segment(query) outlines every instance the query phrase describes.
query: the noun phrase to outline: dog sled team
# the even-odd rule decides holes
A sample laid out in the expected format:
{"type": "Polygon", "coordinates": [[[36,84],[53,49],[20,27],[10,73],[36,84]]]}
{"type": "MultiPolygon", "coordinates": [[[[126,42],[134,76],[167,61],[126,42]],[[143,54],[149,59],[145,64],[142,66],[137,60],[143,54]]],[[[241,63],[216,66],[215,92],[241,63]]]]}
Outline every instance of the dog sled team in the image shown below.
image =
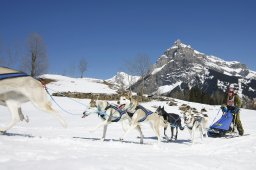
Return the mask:
{"type": "MultiPolygon", "coordinates": [[[[223,112],[223,120],[221,119],[211,126],[208,131],[208,116],[205,109],[203,109],[199,112],[187,105],[180,106],[181,114],[168,113],[163,106],[160,106],[153,112],[145,108],[132,98],[132,95],[127,95],[121,96],[117,104],[111,104],[106,101],[97,101],[96,107],[90,109],[83,113],[83,117],[87,116],[91,113],[96,113],[104,120],[91,131],[93,131],[103,127],[103,133],[102,140],[105,140],[108,125],[114,122],[121,122],[124,130],[123,134],[120,138],[121,141],[125,139],[127,135],[135,128],[140,134],[140,143],[143,143],[143,135],[141,126],[141,122],[148,122],[151,126],[159,142],[161,141],[161,130],[164,129],[164,136],[167,141],[175,141],[178,137],[178,131],[187,128],[191,136],[192,144],[195,140],[195,134],[200,134],[201,140],[209,134],[212,136],[224,135],[228,132],[234,130],[234,128],[230,128],[232,122],[237,128],[240,135],[244,134],[239,114],[239,98],[235,94],[232,88],[230,88],[226,101],[226,105],[221,107],[223,112]],[[220,124],[224,124],[223,122],[227,121],[225,118],[226,113],[232,113],[232,120],[228,119],[229,124],[228,129],[222,128],[220,124]],[[167,136],[166,130],[169,127],[171,131],[171,137],[167,136]],[[129,128],[125,128],[124,120],[128,120],[129,124],[129,128]]],[[[60,115],[60,114],[53,109],[47,93],[40,81],[33,78],[24,73],[4,67],[0,67],[0,105],[7,106],[11,114],[11,122],[5,127],[0,127],[0,132],[4,132],[10,129],[17,123],[24,120],[28,122],[29,120],[27,116],[22,111],[21,104],[26,102],[31,101],[33,105],[40,109],[53,115],[64,127],[68,126],[64,120],[60,115]]]]}
{"type": "Polygon", "coordinates": [[[149,123],[159,142],[161,141],[160,133],[163,128],[166,141],[173,141],[177,140],[178,134],[179,129],[183,131],[186,126],[191,134],[193,144],[194,140],[195,133],[200,134],[201,138],[207,137],[207,128],[208,118],[207,114],[204,114],[205,110],[206,109],[202,109],[201,112],[197,112],[195,108],[191,108],[191,107],[187,105],[183,105],[179,108],[182,112],[181,117],[179,114],[171,113],[166,112],[165,108],[160,106],[153,112],[140,105],[136,100],[132,99],[129,95],[126,96],[121,96],[119,101],[117,103],[118,105],[108,103],[107,101],[99,101],[96,108],[95,108],[83,113],[83,118],[93,113],[97,112],[99,116],[103,119],[103,122],[91,130],[94,131],[103,126],[103,133],[102,140],[105,140],[106,133],[108,125],[114,122],[118,122],[116,120],[122,122],[124,133],[119,140],[124,140],[127,135],[131,130],[135,129],[139,132],[140,136],[140,143],[143,143],[143,135],[141,127],[141,122],[149,123]],[[171,137],[167,137],[166,130],[170,126],[171,133],[171,137]],[[124,128],[124,123],[127,119],[129,123],[129,129],[124,128]],[[185,125],[181,125],[183,121],[185,125]],[[175,134],[173,133],[175,129],[175,134]]]}

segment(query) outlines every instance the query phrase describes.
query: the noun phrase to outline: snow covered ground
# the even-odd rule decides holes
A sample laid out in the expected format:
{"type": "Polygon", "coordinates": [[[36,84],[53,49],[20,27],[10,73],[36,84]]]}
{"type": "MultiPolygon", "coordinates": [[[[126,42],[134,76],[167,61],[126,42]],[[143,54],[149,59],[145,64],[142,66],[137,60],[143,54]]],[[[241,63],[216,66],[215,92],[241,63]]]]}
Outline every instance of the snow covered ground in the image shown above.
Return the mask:
{"type": "MultiPolygon", "coordinates": [[[[256,169],[256,111],[242,109],[241,114],[242,122],[247,136],[228,139],[218,138],[207,138],[202,143],[198,137],[197,142],[192,146],[187,129],[180,131],[177,142],[162,142],[157,145],[157,139],[149,125],[146,123],[142,123],[142,129],[145,137],[144,144],[139,144],[138,131],[132,131],[122,143],[118,139],[124,133],[120,123],[113,123],[108,128],[106,142],[99,141],[102,135],[102,129],[92,132],[88,131],[102,121],[95,113],[82,120],[80,114],[85,110],[90,100],[75,99],[75,101],[68,98],[55,97],[56,101],[65,109],[77,115],[72,115],[62,112],[62,115],[68,123],[68,128],[62,128],[55,118],[47,113],[40,111],[33,107],[31,103],[27,103],[22,106],[23,110],[29,117],[30,123],[21,122],[5,134],[0,136],[0,170],[12,170],[16,169],[33,170],[97,170],[101,169],[108,170],[163,170],[167,169],[176,170],[191,170],[214,169],[227,170],[256,169]],[[86,104],[84,106],[74,101],[86,104]]],[[[218,113],[219,107],[179,101],[179,106],[183,103],[189,104],[199,109],[205,106],[210,117],[210,124],[218,113]]],[[[5,107],[0,106],[0,126],[6,125],[10,118],[10,114],[5,107]]],[[[161,102],[153,101],[148,103],[142,103],[145,107],[154,111],[156,106],[162,105],[166,105],[166,102],[161,102]]],[[[165,109],[170,112],[179,113],[177,106],[165,106],[165,109]]],[[[54,107],[59,110],[56,105],[54,107]]]]}
{"type": "Polygon", "coordinates": [[[95,93],[112,94],[116,94],[116,90],[114,90],[109,87],[106,84],[105,85],[103,80],[90,78],[74,78],[63,76],[50,74],[46,74],[39,77],[44,78],[45,78],[54,80],[54,82],[49,83],[47,86],[50,92],[50,93],[57,92],[72,92],[91,93],[95,93]]]}

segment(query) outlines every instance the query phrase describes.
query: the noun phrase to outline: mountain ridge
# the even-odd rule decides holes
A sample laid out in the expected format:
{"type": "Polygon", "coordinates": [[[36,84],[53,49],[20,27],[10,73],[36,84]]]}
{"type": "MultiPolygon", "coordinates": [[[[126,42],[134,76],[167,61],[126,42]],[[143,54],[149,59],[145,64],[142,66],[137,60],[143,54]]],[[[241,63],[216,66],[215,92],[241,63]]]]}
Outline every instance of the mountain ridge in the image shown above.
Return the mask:
{"type": "MultiPolygon", "coordinates": [[[[256,72],[248,69],[246,65],[236,61],[226,61],[218,57],[202,53],[183,43],[179,40],[174,42],[173,46],[166,50],[163,55],[161,55],[153,66],[153,68],[148,75],[144,77],[145,85],[144,92],[153,95],[163,95],[180,98],[181,99],[190,100],[191,89],[196,88],[198,93],[202,95],[206,95],[211,98],[218,94],[223,96],[226,90],[229,85],[234,85],[238,91],[237,93],[247,102],[248,102],[256,98],[256,72]]],[[[142,80],[140,80],[131,87],[136,92],[140,92],[142,88],[142,80]]]]}

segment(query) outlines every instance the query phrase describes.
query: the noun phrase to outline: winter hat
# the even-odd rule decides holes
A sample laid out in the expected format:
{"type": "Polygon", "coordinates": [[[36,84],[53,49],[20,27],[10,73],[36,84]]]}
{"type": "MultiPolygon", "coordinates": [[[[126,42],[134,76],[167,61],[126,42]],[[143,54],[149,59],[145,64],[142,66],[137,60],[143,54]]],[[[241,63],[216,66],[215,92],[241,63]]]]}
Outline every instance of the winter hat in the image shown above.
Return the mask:
{"type": "Polygon", "coordinates": [[[234,93],[234,88],[233,87],[229,87],[228,92],[229,93],[235,94],[234,93]]]}

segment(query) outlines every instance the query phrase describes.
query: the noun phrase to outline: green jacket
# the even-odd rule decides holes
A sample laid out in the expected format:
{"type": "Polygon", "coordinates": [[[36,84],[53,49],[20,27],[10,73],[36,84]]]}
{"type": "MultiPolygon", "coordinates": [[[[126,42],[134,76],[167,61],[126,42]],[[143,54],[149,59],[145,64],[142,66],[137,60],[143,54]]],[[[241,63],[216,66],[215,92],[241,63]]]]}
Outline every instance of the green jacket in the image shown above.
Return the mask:
{"type": "MultiPolygon", "coordinates": [[[[235,95],[234,102],[235,106],[240,108],[242,104],[240,97],[237,95],[235,95]]],[[[226,104],[227,106],[228,95],[227,95],[224,100],[223,102],[225,106],[226,104]]]]}

